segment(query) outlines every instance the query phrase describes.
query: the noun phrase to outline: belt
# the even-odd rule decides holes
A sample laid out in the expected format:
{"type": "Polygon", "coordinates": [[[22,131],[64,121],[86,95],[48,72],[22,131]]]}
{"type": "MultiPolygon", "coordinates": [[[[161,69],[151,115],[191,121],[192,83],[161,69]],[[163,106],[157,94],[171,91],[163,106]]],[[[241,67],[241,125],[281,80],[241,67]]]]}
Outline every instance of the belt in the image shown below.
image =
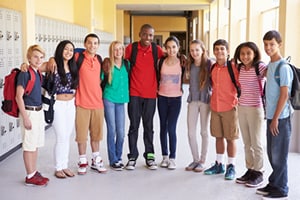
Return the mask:
{"type": "Polygon", "coordinates": [[[34,111],[40,111],[42,108],[42,106],[25,106],[26,111],[27,110],[34,111]]]}

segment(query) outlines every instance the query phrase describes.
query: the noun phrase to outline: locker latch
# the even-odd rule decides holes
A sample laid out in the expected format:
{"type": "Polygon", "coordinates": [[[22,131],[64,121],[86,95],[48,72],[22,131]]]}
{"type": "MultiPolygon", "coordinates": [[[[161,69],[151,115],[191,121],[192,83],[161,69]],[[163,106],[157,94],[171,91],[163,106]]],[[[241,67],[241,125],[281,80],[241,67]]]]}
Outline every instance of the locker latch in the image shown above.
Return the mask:
{"type": "Polygon", "coordinates": [[[3,126],[1,126],[1,136],[3,136],[6,132],[5,127],[3,126]]]}
{"type": "Polygon", "coordinates": [[[9,132],[10,132],[14,129],[14,125],[13,122],[9,122],[9,132]]]}
{"type": "Polygon", "coordinates": [[[19,33],[15,31],[14,34],[14,40],[16,41],[20,38],[20,34],[19,33]]]}
{"type": "Polygon", "coordinates": [[[0,89],[2,89],[4,85],[4,79],[2,78],[0,78],[0,89]]]}
{"type": "Polygon", "coordinates": [[[12,37],[12,35],[10,31],[8,31],[6,32],[7,40],[10,40],[12,37]]]}

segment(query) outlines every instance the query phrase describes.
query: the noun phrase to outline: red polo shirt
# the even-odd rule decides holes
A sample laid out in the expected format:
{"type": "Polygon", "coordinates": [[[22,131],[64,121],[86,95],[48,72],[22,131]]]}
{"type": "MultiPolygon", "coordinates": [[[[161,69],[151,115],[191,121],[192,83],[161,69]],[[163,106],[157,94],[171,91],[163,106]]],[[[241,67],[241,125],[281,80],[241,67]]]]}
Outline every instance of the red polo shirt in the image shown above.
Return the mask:
{"type": "MultiPolygon", "coordinates": [[[[138,42],[138,49],[135,64],[132,68],[131,70],[130,81],[130,96],[136,96],[144,98],[156,98],[157,94],[157,85],[156,72],[154,68],[154,61],[152,53],[152,47],[151,45],[144,47],[140,45],[140,42],[138,42]]],[[[132,44],[130,44],[126,47],[125,54],[125,58],[130,60],[131,55],[132,51],[132,44]]],[[[157,46],[158,58],[160,58],[163,56],[163,52],[160,46],[157,46]]]]}

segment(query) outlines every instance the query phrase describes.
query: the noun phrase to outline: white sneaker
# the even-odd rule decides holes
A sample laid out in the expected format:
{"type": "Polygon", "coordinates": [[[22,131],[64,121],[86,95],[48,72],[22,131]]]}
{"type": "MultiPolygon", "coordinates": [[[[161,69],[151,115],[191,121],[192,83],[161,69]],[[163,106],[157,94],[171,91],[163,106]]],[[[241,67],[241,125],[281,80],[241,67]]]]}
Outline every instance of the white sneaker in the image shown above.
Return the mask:
{"type": "Polygon", "coordinates": [[[83,175],[87,173],[88,162],[85,163],[81,163],[79,160],[78,167],[78,172],[77,170],[78,174],[79,175],[83,175]]]}
{"type": "Polygon", "coordinates": [[[169,160],[168,156],[163,156],[163,159],[160,164],[160,167],[165,168],[167,168],[169,164],[169,160]]]}
{"type": "Polygon", "coordinates": [[[172,170],[176,169],[176,166],[175,159],[169,159],[169,162],[168,169],[172,170]]]}
{"type": "Polygon", "coordinates": [[[101,157],[99,156],[95,157],[97,158],[92,159],[92,163],[91,168],[98,171],[100,173],[104,173],[108,170],[104,167],[104,164],[101,157]]]}

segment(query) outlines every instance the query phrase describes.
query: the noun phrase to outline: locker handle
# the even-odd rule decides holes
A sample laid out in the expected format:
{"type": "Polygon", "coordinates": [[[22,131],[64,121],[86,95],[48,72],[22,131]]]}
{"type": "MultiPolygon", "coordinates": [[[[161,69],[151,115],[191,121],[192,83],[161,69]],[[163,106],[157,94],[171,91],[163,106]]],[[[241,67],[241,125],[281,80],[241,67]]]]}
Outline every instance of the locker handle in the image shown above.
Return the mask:
{"type": "Polygon", "coordinates": [[[1,126],[1,136],[3,136],[6,132],[5,127],[3,126],[1,126]]]}
{"type": "Polygon", "coordinates": [[[11,132],[14,128],[14,126],[12,122],[9,122],[9,132],[11,132]]]}
{"type": "Polygon", "coordinates": [[[12,35],[10,31],[7,31],[6,34],[7,36],[7,40],[10,40],[12,37],[12,35]]]}
{"type": "Polygon", "coordinates": [[[2,77],[0,80],[0,89],[2,89],[4,85],[4,79],[2,77]]]}
{"type": "Polygon", "coordinates": [[[0,38],[1,40],[4,36],[1,30],[0,32],[0,38]]]}
{"type": "Polygon", "coordinates": [[[18,32],[14,32],[14,40],[17,41],[20,37],[19,33],[18,32]]]}

